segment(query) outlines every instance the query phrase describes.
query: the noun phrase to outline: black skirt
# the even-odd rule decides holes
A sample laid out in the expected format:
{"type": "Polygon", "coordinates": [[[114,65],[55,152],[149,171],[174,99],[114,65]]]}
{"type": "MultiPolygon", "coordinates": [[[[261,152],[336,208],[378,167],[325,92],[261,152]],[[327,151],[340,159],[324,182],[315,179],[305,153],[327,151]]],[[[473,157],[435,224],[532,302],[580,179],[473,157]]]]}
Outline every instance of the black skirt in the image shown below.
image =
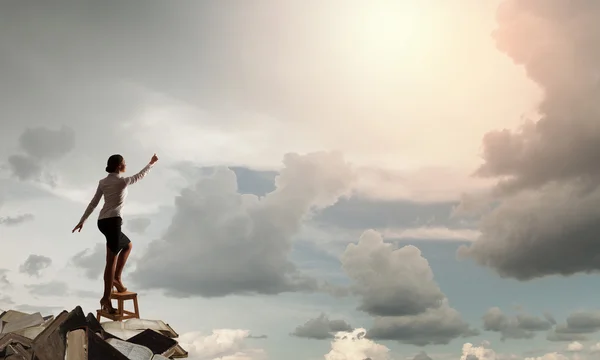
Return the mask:
{"type": "Polygon", "coordinates": [[[99,230],[103,233],[106,238],[107,246],[115,255],[118,254],[122,250],[128,247],[129,243],[131,242],[127,236],[121,231],[122,223],[122,217],[111,217],[111,218],[98,219],[98,226],[99,230]]]}

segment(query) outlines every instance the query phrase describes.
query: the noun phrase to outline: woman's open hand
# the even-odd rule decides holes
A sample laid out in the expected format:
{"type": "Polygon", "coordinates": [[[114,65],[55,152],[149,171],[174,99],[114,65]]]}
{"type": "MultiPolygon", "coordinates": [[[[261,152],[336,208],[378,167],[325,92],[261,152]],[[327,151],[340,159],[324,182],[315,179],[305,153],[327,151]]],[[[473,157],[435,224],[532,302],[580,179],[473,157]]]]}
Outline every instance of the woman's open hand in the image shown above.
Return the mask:
{"type": "Polygon", "coordinates": [[[78,223],[74,229],[72,231],[73,234],[77,229],[79,233],[80,232],[83,226],[83,224],[82,223],[78,223]]]}

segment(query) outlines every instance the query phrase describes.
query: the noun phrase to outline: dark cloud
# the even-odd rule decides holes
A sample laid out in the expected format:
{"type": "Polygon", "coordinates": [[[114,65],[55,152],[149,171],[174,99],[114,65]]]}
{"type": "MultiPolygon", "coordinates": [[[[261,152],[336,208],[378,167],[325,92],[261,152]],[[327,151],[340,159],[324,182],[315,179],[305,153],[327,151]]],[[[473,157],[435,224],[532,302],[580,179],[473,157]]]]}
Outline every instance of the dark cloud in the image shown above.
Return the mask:
{"type": "Polygon", "coordinates": [[[2,288],[6,288],[11,286],[11,282],[8,279],[7,272],[8,274],[9,270],[0,268],[0,287],[2,288]]]}
{"type": "Polygon", "coordinates": [[[74,255],[70,260],[71,264],[77,268],[82,269],[86,277],[92,280],[97,280],[104,270],[106,255],[106,245],[103,243],[97,243],[93,249],[86,249],[74,255]]]}
{"type": "Polygon", "coordinates": [[[144,234],[147,229],[151,223],[151,220],[147,218],[133,218],[135,219],[131,219],[127,220],[126,224],[126,228],[131,231],[138,234],[144,234]]]}
{"type": "Polygon", "coordinates": [[[446,344],[455,338],[475,335],[477,332],[469,327],[456,310],[450,307],[446,298],[435,281],[432,271],[427,260],[423,258],[419,249],[413,246],[405,246],[397,250],[393,244],[385,243],[379,233],[369,230],[362,235],[357,244],[349,244],[341,258],[342,266],[347,275],[353,280],[352,291],[361,298],[359,309],[375,317],[374,323],[367,333],[367,337],[379,340],[393,340],[419,346],[434,344],[446,344]]]}
{"type": "Polygon", "coordinates": [[[600,311],[580,311],[572,313],[568,316],[565,323],[559,324],[548,334],[547,339],[551,341],[585,341],[589,339],[587,335],[599,332],[600,330],[600,311]]]}
{"type": "Polygon", "coordinates": [[[484,330],[498,332],[501,334],[501,340],[503,341],[507,339],[530,339],[534,337],[536,332],[550,330],[554,324],[552,317],[543,318],[527,314],[519,314],[515,316],[506,316],[499,308],[495,307],[488,310],[483,317],[484,330]]]}
{"type": "Polygon", "coordinates": [[[479,331],[470,328],[468,324],[463,321],[459,313],[448,305],[446,300],[442,305],[436,308],[426,310],[425,312],[417,315],[402,316],[396,317],[375,317],[373,326],[367,331],[367,337],[378,340],[394,340],[403,343],[419,346],[436,345],[446,344],[455,339],[461,337],[467,337],[479,335],[479,331]]]}
{"type": "Polygon", "coordinates": [[[587,336],[583,334],[563,332],[558,332],[554,330],[552,330],[547,334],[546,338],[548,341],[557,342],[566,342],[581,341],[585,341],[589,340],[588,336],[587,336]]]}
{"type": "Polygon", "coordinates": [[[502,2],[497,14],[498,26],[493,35],[498,48],[526,70],[528,76],[543,89],[543,99],[538,108],[540,120],[529,121],[517,130],[498,130],[486,134],[483,141],[483,165],[475,172],[479,176],[499,179],[493,195],[500,203],[483,219],[481,238],[470,246],[462,249],[461,254],[495,270],[502,276],[525,280],[550,275],[566,275],[596,271],[600,268],[598,233],[600,229],[600,212],[597,205],[600,201],[600,172],[596,157],[600,150],[600,110],[597,99],[600,94],[598,63],[600,55],[597,44],[600,40],[600,24],[597,20],[600,9],[600,3],[593,1],[527,1],[507,0],[502,2]]]}
{"type": "Polygon", "coordinates": [[[316,280],[300,273],[288,258],[291,248],[292,236],[297,233],[303,220],[316,210],[329,206],[349,191],[354,175],[351,168],[338,153],[313,153],[306,155],[287,154],[284,159],[284,167],[276,178],[276,190],[261,198],[248,194],[238,194],[236,173],[223,167],[208,175],[200,178],[196,184],[183,190],[175,200],[176,213],[163,239],[152,242],[146,253],[142,255],[131,278],[143,288],[161,288],[179,296],[196,295],[207,297],[254,293],[273,294],[289,291],[316,290],[319,286],[316,280]]]}
{"type": "Polygon", "coordinates": [[[28,221],[32,221],[35,217],[31,214],[25,214],[21,215],[15,216],[0,217],[0,225],[13,226],[21,224],[28,221]]]}
{"type": "Polygon", "coordinates": [[[427,260],[421,256],[420,250],[413,246],[407,246],[397,249],[391,244],[383,242],[381,235],[374,231],[367,231],[361,237],[358,244],[349,244],[341,258],[342,266],[346,274],[354,281],[353,290],[361,299],[361,303],[358,309],[366,312],[374,316],[392,316],[415,315],[422,313],[429,309],[439,307],[445,297],[438,285],[434,280],[433,273],[427,260]]]}
{"type": "Polygon", "coordinates": [[[302,338],[315,339],[320,340],[333,338],[335,333],[340,331],[351,332],[354,328],[349,324],[342,320],[331,320],[326,314],[322,313],[316,318],[311,319],[301,326],[296,327],[295,331],[291,335],[302,338]]]}
{"type": "Polygon", "coordinates": [[[420,352],[412,359],[415,360],[434,360],[424,352],[420,352]]]}
{"type": "Polygon", "coordinates": [[[32,254],[26,259],[24,263],[20,265],[19,271],[22,273],[25,273],[31,276],[40,277],[42,270],[47,268],[52,264],[52,260],[48,257],[45,256],[32,254]]]}
{"type": "Polygon", "coordinates": [[[469,246],[462,246],[459,250],[459,256],[473,258],[478,264],[490,267],[497,271],[500,276],[523,280],[528,280],[549,275],[569,275],[582,272],[594,272],[600,269],[599,244],[597,235],[600,231],[600,209],[597,204],[600,203],[600,188],[583,196],[575,185],[557,185],[548,185],[540,191],[530,191],[511,198],[504,199],[500,205],[482,219],[479,239],[469,246]]]}
{"type": "Polygon", "coordinates": [[[9,167],[17,178],[21,180],[44,181],[54,185],[54,176],[45,171],[45,166],[49,163],[60,159],[69,153],[75,146],[75,133],[73,129],[64,125],[57,130],[42,127],[28,128],[23,132],[19,138],[19,147],[26,154],[15,154],[8,157],[8,161],[9,167]]]}
{"type": "Polygon", "coordinates": [[[34,295],[45,296],[63,296],[67,295],[68,290],[68,286],[65,282],[55,281],[50,282],[37,284],[27,285],[24,286],[29,289],[30,294],[34,295]]]}
{"type": "Polygon", "coordinates": [[[30,157],[41,160],[57,160],[69,153],[75,146],[75,133],[73,129],[67,126],[63,126],[56,130],[50,129],[43,127],[27,128],[19,138],[19,144],[21,149],[30,157]]]}
{"type": "Polygon", "coordinates": [[[8,157],[8,163],[9,167],[12,172],[19,180],[24,180],[41,181],[42,177],[43,169],[41,164],[35,159],[29,157],[25,155],[17,154],[8,157]]]}
{"type": "Polygon", "coordinates": [[[505,0],[498,9],[497,18],[498,25],[493,35],[499,50],[511,57],[516,64],[524,67],[529,77],[544,89],[544,98],[539,108],[542,118],[536,122],[529,122],[517,131],[503,130],[490,132],[484,138],[484,163],[478,170],[479,175],[506,178],[499,186],[502,191],[518,190],[524,188],[536,188],[550,182],[592,177],[596,178],[600,170],[596,167],[595,155],[600,149],[600,129],[597,125],[599,114],[595,99],[600,93],[597,63],[600,58],[597,43],[600,38],[600,26],[595,19],[600,11],[600,4],[592,1],[529,1],[505,0]]]}

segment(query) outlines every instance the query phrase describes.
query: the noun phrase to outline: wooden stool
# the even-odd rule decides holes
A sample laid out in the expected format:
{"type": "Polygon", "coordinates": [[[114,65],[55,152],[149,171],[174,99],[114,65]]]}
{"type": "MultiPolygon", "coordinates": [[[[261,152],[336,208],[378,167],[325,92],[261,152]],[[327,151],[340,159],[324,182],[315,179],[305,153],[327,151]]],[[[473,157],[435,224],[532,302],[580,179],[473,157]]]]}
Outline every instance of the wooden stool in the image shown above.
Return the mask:
{"type": "Polygon", "coordinates": [[[97,319],[99,322],[101,317],[105,317],[114,321],[120,321],[133,318],[140,318],[138,305],[137,298],[137,293],[128,291],[120,293],[116,292],[111,293],[110,300],[117,300],[118,304],[117,307],[117,311],[115,314],[111,314],[101,309],[97,311],[97,319]],[[128,311],[124,309],[124,300],[133,300],[134,312],[128,311]]]}

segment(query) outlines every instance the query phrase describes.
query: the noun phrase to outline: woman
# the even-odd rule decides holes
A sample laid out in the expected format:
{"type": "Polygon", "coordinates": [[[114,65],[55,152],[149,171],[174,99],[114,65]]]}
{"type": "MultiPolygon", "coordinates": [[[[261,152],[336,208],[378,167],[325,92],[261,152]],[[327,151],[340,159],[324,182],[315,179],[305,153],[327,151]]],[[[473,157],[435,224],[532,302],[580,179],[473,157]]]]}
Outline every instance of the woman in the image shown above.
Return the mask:
{"type": "Polygon", "coordinates": [[[124,159],[121,155],[116,154],[109,157],[106,168],[107,176],[100,180],[95,194],[77,225],[72,231],[73,234],[77,229],[80,233],[84,223],[94,210],[103,195],[105,202],[98,219],[98,228],[106,238],[106,264],[104,274],[104,294],[100,302],[102,309],[112,314],[116,313],[110,300],[111,289],[114,285],[118,292],[123,292],[127,290],[121,280],[121,275],[128,257],[131,251],[132,245],[129,239],[121,230],[122,223],[121,212],[128,192],[127,187],[141,180],[158,160],[155,153],[150,162],[138,173],[130,177],[121,177],[121,173],[125,172],[126,166],[124,159]]]}

